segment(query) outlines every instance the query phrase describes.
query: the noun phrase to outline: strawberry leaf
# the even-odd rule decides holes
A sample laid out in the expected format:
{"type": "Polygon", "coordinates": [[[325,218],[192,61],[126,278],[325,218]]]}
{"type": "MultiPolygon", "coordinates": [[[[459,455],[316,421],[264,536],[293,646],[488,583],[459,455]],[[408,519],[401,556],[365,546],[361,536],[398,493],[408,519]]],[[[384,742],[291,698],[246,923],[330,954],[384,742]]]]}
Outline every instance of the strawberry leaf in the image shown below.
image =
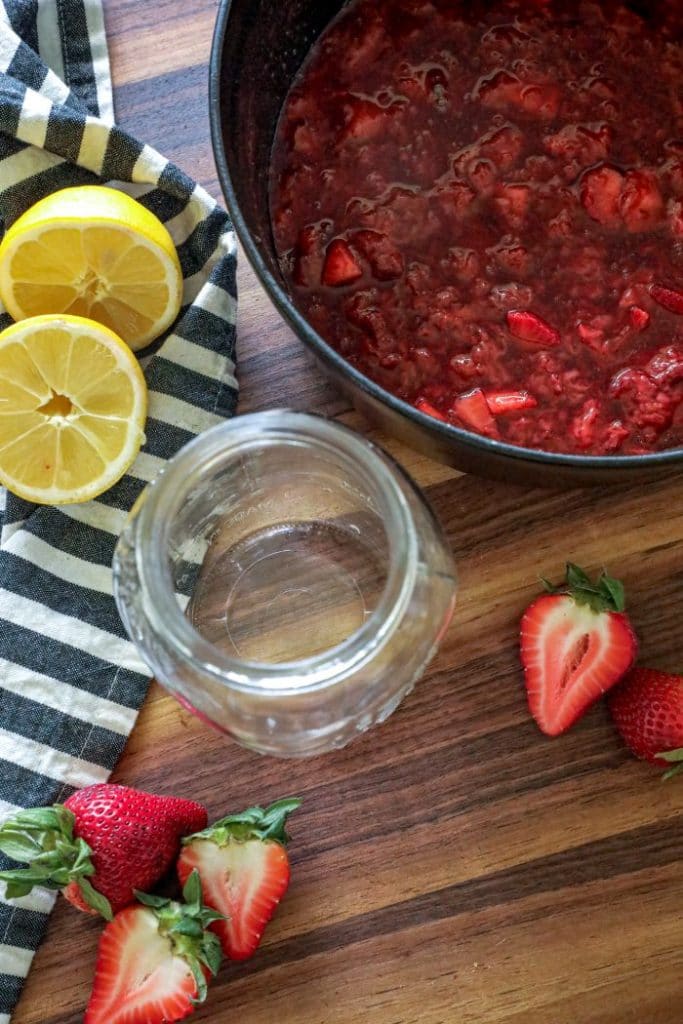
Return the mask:
{"type": "Polygon", "coordinates": [[[615,611],[620,612],[624,612],[626,605],[626,598],[624,585],[621,581],[608,576],[604,571],[599,582],[604,593],[608,594],[612,601],[615,611]]]}
{"type": "Polygon", "coordinates": [[[679,748],[668,751],[660,752],[656,754],[657,758],[666,762],[670,763],[674,766],[667,770],[662,776],[661,782],[668,781],[683,772],[683,748],[679,748]]]}
{"type": "Polygon", "coordinates": [[[673,763],[683,762],[683,748],[679,748],[668,751],[657,753],[656,757],[668,762],[673,763]]]}
{"type": "Polygon", "coordinates": [[[300,798],[284,798],[264,809],[258,806],[251,807],[242,812],[225,817],[203,831],[184,838],[182,844],[187,845],[198,839],[207,839],[222,847],[231,839],[245,842],[252,839],[277,842],[284,846],[290,838],[286,830],[287,817],[301,805],[300,798]]]}
{"type": "Polygon", "coordinates": [[[207,984],[203,964],[214,976],[219,969],[222,957],[222,950],[218,937],[206,930],[211,923],[224,917],[203,904],[200,875],[195,869],[189,877],[183,890],[186,902],[182,903],[148,894],[136,892],[137,899],[151,911],[157,919],[159,933],[170,942],[173,954],[185,960],[194,978],[197,994],[192,1000],[193,1006],[205,1001],[207,994],[207,984]]]}
{"type": "Polygon", "coordinates": [[[52,890],[66,888],[72,881],[78,885],[87,904],[108,920],[112,920],[112,911],[108,900],[99,893],[87,879],[95,873],[90,846],[83,839],[74,837],[75,815],[61,803],[51,807],[35,808],[20,811],[4,822],[0,829],[0,851],[13,860],[29,864],[27,868],[0,872],[0,879],[6,883],[8,899],[27,895],[36,885],[52,890]]]}
{"type": "Polygon", "coordinates": [[[603,570],[596,582],[592,582],[590,578],[582,568],[573,563],[567,563],[565,581],[557,587],[542,577],[542,582],[546,590],[551,594],[571,596],[576,603],[589,606],[595,613],[608,612],[624,613],[626,605],[625,589],[621,581],[611,577],[603,570]]]}
{"type": "Polygon", "coordinates": [[[133,891],[137,900],[144,905],[153,909],[161,909],[168,906],[171,902],[170,898],[163,897],[152,894],[147,894],[135,889],[133,891]]]}
{"type": "Polygon", "coordinates": [[[112,921],[114,916],[112,910],[109,900],[95,889],[89,881],[85,877],[81,877],[78,881],[78,885],[81,893],[86,903],[107,921],[112,921]]]}
{"type": "MultiPolygon", "coordinates": [[[[205,964],[214,976],[217,974],[221,964],[223,955],[219,938],[211,932],[205,934],[203,944],[199,956],[200,960],[205,964]]],[[[218,916],[223,919],[223,915],[218,916]]]]}

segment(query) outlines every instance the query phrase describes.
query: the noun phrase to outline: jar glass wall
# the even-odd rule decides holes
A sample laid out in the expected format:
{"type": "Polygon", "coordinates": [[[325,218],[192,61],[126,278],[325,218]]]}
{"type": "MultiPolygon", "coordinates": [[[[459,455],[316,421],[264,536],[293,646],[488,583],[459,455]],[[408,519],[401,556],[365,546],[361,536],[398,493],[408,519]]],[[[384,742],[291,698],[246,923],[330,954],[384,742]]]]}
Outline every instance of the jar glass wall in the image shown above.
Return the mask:
{"type": "Polygon", "coordinates": [[[450,620],[455,598],[455,571],[448,545],[425,499],[401,468],[380,449],[342,425],[303,413],[274,411],[234,418],[197,438],[179,453],[136,503],[117,547],[114,563],[115,595],[125,626],[158,680],[186,706],[251,749],[280,756],[314,755],[344,744],[391,713],[421,675],[450,620]]]}

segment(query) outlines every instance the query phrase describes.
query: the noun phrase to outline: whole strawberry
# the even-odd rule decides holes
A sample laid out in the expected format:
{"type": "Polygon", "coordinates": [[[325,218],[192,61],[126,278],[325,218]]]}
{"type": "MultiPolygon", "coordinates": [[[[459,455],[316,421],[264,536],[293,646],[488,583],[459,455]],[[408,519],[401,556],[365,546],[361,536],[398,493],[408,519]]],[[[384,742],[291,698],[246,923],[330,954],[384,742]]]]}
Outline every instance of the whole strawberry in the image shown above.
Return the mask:
{"type": "Polygon", "coordinates": [[[120,785],[97,784],[78,791],[63,804],[20,811],[0,826],[0,851],[16,861],[27,863],[28,867],[0,872],[0,880],[6,883],[6,896],[11,899],[26,895],[36,886],[62,890],[66,898],[81,911],[100,914],[108,920],[116,913],[135,899],[134,890],[148,890],[169,870],[178,853],[181,838],[207,826],[207,812],[202,805],[185,799],[153,795],[120,785]]]}
{"type": "Polygon", "coordinates": [[[611,715],[618,731],[636,757],[664,766],[675,764],[665,775],[666,779],[683,770],[683,677],[638,667],[629,674],[621,685],[610,694],[608,704],[611,715]]]}

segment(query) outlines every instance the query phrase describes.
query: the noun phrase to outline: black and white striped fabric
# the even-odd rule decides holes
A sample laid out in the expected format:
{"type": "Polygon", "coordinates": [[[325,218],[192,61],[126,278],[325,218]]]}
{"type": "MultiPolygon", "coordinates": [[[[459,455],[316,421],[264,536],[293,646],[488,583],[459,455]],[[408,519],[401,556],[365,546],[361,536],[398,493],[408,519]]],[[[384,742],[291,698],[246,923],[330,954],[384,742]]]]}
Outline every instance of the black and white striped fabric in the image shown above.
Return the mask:
{"type": "MultiPolygon", "coordinates": [[[[112,92],[101,0],[0,0],[0,233],[31,204],[52,191],[74,184],[104,182],[130,193],[165,222],[177,246],[184,275],[184,304],[174,330],[143,359],[150,396],[147,442],[128,474],[101,498],[88,504],[64,507],[36,507],[0,491],[0,819],[18,808],[64,800],[75,789],[107,778],[122,751],[149,683],[148,671],[123,631],[112,597],[111,561],[116,540],[132,503],[169,457],[194,436],[235,412],[237,389],[234,373],[236,248],[229,219],[208,194],[157,152],[126,134],[113,124],[112,92]]],[[[54,897],[43,890],[9,904],[0,886],[0,1024],[7,1024],[42,934],[54,897]]],[[[0,306],[0,330],[11,322],[0,306]]]]}

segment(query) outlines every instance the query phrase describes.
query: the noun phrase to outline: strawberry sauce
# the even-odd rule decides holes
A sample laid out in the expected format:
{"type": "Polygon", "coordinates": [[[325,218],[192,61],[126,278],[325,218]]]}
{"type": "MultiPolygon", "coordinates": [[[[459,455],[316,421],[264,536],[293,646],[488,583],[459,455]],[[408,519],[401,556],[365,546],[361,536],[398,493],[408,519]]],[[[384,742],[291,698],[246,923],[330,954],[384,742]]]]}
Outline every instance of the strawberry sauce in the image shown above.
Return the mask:
{"type": "Polygon", "coordinates": [[[562,452],[605,454],[643,453],[683,445],[683,5],[676,0],[632,4],[547,0],[353,0],[316,43],[286,101],[275,141],[271,185],[272,224],[283,272],[299,308],[324,338],[351,364],[389,391],[440,420],[518,445],[562,452]]]}

